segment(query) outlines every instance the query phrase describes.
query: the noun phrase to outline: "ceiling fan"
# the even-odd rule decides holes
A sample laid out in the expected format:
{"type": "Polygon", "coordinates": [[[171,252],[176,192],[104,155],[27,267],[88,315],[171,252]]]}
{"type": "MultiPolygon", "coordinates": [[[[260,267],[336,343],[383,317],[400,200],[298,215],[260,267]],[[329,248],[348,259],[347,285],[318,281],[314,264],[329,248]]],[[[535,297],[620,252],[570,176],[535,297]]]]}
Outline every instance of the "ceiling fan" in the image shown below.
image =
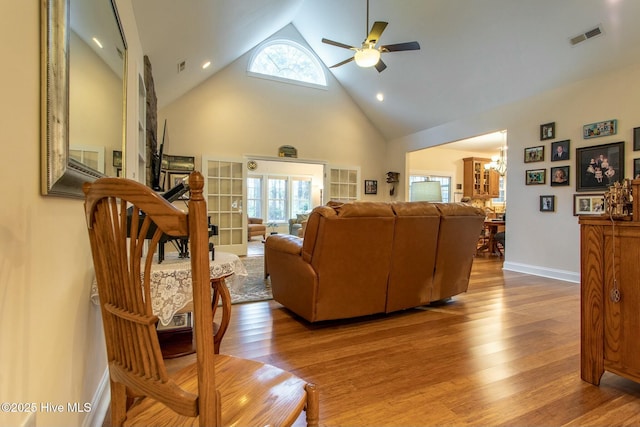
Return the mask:
{"type": "MultiPolygon", "coordinates": [[[[329,68],[335,68],[353,61],[360,67],[370,67],[375,66],[378,72],[382,72],[387,67],[380,57],[382,53],[404,51],[415,50],[419,50],[420,46],[417,41],[386,45],[375,47],[382,33],[388,24],[387,22],[375,21],[360,48],[323,38],[322,42],[331,45],[356,51],[354,56],[332,66],[329,68]]],[[[366,31],[368,31],[369,13],[369,0],[367,0],[366,21],[366,31]]]]}

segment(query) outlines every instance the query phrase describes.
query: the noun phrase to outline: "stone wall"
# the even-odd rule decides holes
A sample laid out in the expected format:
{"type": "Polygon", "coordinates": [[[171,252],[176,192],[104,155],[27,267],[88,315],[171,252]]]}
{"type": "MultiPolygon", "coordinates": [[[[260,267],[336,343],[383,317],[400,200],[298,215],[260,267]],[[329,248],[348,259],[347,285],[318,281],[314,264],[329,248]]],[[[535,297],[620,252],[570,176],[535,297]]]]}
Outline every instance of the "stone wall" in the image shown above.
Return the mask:
{"type": "Polygon", "coordinates": [[[145,183],[149,186],[153,186],[153,172],[154,156],[157,156],[158,148],[158,142],[157,133],[158,129],[157,122],[157,98],[155,89],[151,64],[149,58],[145,54],[144,59],[144,81],[146,89],[146,159],[148,159],[146,166],[146,174],[145,183]]]}

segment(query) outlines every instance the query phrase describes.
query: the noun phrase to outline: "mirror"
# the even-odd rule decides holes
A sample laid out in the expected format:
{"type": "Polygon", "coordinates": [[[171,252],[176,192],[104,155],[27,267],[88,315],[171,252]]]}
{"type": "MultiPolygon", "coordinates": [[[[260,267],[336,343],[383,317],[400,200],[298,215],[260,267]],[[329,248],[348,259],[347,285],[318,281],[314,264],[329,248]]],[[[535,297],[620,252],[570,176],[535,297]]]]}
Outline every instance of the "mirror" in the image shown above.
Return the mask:
{"type": "Polygon", "coordinates": [[[120,173],[114,163],[124,158],[126,87],[124,78],[126,67],[126,44],[114,0],[45,0],[43,4],[42,17],[42,194],[83,198],[82,184],[102,176],[115,176],[120,173]],[[119,152],[120,156],[114,162],[114,151],[119,152]]]}

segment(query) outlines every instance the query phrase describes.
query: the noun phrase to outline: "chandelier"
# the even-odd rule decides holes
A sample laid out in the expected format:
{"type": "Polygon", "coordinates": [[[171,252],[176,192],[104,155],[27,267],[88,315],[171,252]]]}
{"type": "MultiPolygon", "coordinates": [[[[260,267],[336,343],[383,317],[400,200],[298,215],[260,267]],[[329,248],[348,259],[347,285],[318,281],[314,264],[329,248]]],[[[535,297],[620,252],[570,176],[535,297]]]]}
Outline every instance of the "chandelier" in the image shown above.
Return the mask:
{"type": "Polygon", "coordinates": [[[499,156],[491,156],[491,162],[485,164],[485,169],[492,169],[498,172],[500,176],[504,176],[506,172],[507,166],[506,151],[507,147],[501,146],[499,150],[499,156]]]}

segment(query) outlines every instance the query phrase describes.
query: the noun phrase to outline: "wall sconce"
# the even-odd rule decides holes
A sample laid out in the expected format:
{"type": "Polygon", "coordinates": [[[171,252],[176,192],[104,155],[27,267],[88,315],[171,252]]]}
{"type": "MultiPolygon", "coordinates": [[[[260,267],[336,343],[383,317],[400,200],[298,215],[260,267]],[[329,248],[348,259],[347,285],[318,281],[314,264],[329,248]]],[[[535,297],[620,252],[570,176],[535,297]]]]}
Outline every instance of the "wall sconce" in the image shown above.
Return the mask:
{"type": "Polygon", "coordinates": [[[387,177],[386,182],[392,184],[391,187],[390,192],[390,196],[393,196],[395,193],[395,184],[399,182],[399,172],[393,172],[389,171],[391,172],[387,172],[387,177]]]}

